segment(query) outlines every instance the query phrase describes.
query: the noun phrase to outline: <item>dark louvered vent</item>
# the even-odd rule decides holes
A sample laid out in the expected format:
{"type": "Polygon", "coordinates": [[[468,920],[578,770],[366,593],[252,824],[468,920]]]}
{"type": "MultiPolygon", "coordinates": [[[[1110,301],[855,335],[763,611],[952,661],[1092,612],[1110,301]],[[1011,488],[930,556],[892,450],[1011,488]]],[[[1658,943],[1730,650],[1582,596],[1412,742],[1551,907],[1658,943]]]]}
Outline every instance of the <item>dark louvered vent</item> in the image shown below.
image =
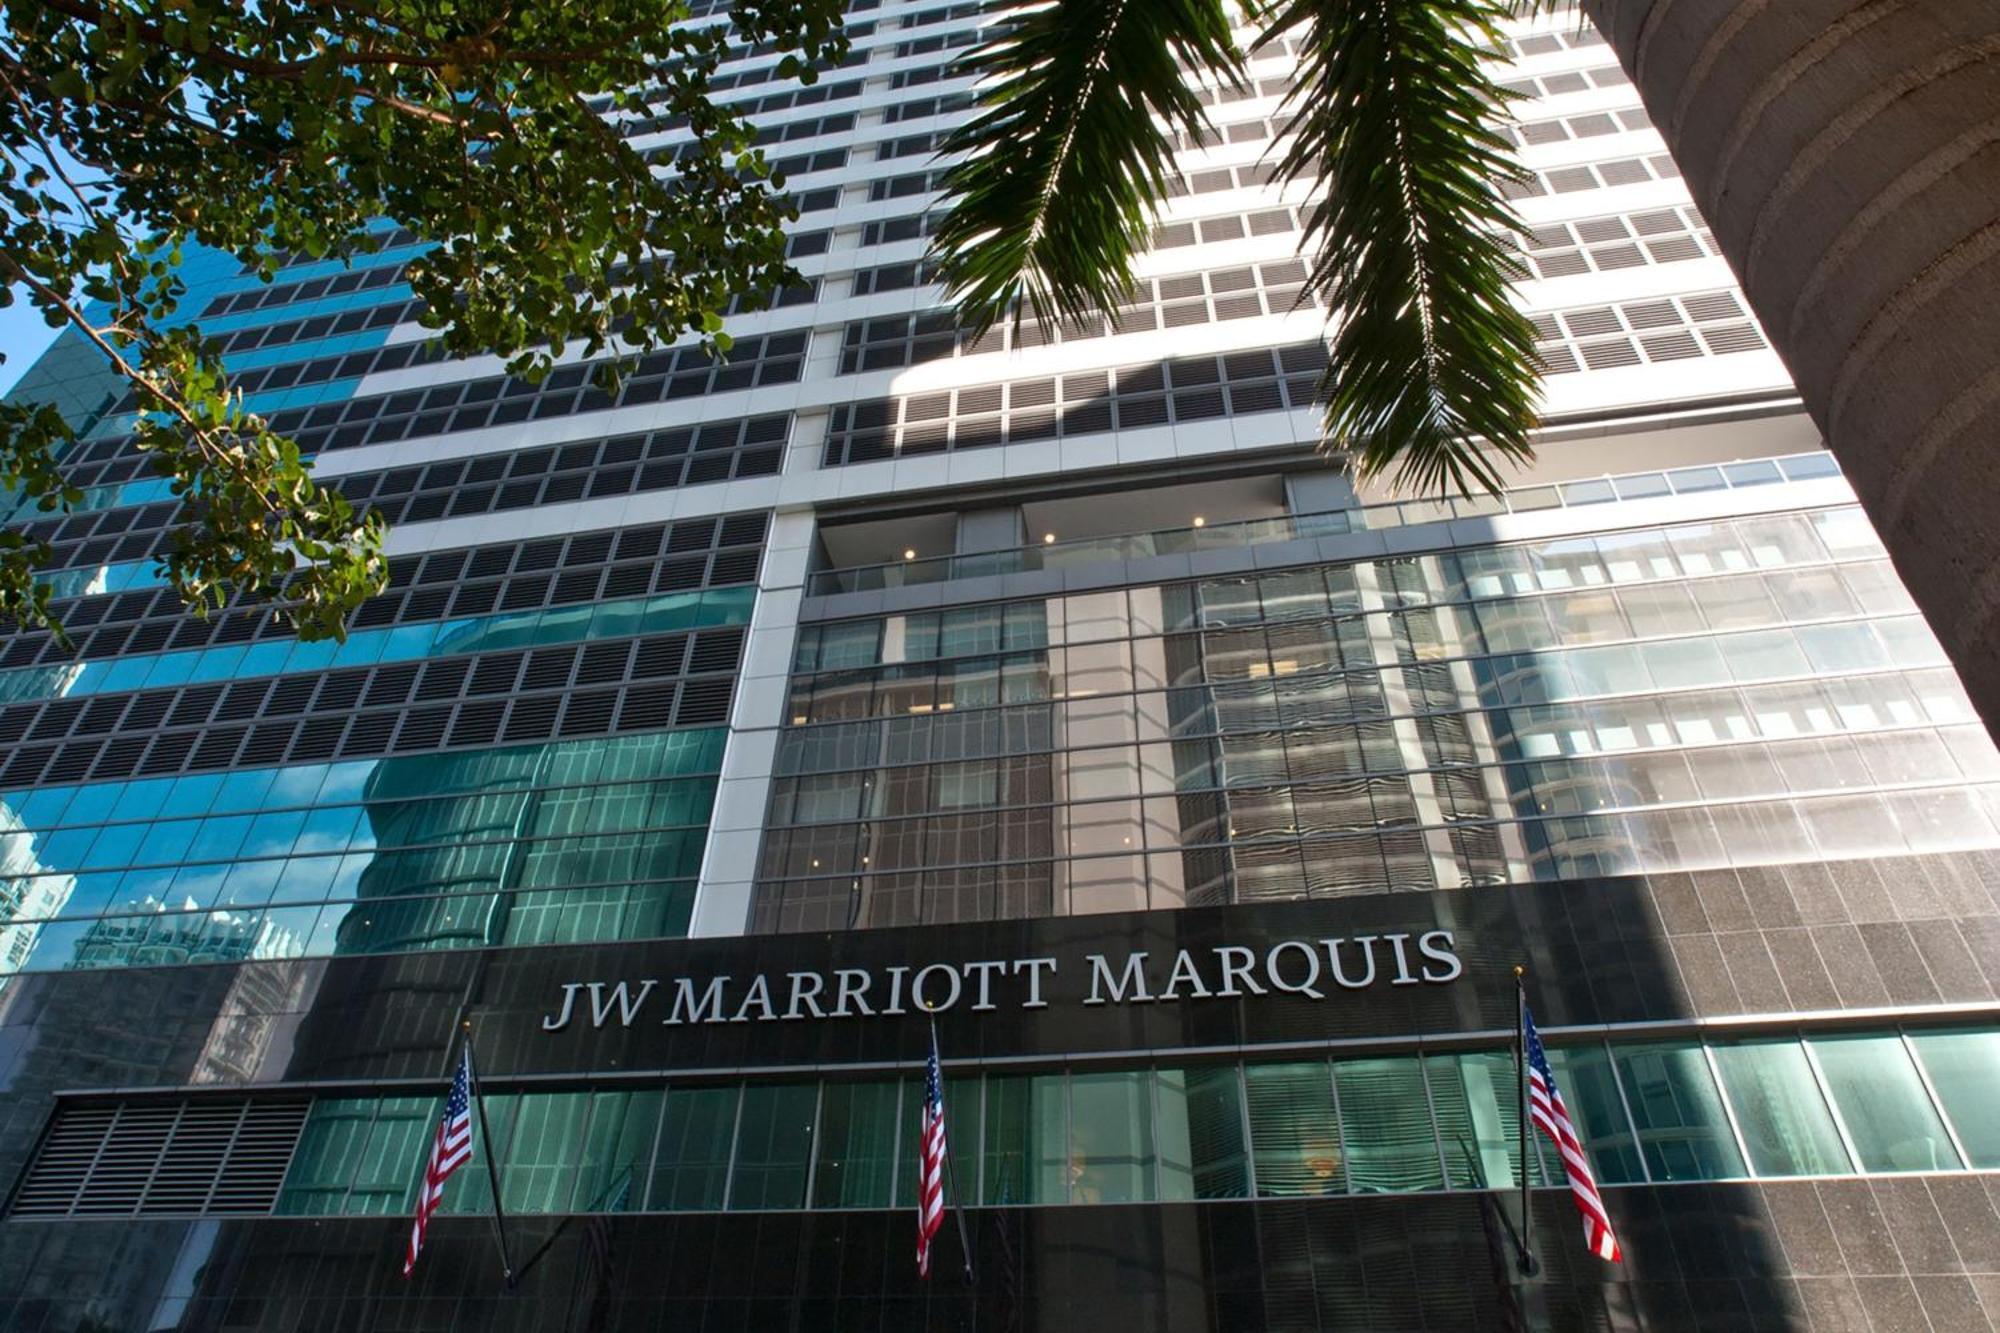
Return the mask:
{"type": "Polygon", "coordinates": [[[304,1101],[253,1101],[154,1100],[60,1106],[51,1127],[16,1194],[12,1212],[15,1217],[77,1217],[267,1213],[272,1208],[301,1133],[308,1105],[304,1101]]]}

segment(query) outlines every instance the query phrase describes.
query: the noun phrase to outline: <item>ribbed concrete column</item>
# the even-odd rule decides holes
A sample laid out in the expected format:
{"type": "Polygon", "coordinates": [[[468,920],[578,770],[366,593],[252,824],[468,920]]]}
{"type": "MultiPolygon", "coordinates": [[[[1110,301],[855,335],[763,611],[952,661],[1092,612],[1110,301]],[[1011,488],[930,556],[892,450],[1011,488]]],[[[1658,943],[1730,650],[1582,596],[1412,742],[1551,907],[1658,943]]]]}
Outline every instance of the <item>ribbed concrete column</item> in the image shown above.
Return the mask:
{"type": "Polygon", "coordinates": [[[2000,735],[2000,0],[1583,0],[1633,79],[1764,326],[1787,362],[1809,407],[1988,723],[2000,735]]]}

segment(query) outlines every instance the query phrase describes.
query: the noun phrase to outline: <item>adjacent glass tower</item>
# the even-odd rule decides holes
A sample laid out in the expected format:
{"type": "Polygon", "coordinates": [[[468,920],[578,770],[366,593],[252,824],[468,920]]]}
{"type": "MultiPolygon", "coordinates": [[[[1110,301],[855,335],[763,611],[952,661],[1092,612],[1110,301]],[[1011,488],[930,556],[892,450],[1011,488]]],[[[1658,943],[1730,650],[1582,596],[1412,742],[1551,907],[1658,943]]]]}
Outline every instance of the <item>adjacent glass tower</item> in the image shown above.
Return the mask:
{"type": "MultiPolygon", "coordinates": [[[[921,258],[938,209],[935,145],[970,105],[953,60],[993,19],[980,5],[863,0],[848,61],[801,89],[751,53],[724,68],[801,205],[791,249],[805,285],[735,321],[726,364],[689,347],[649,355],[614,395],[567,365],[539,385],[421,356],[402,235],[351,268],[294,256],[270,285],[214,254],[190,261],[191,299],[257,408],[314,454],[319,477],[391,521],[392,587],[358,611],[344,644],[304,644],[250,611],[189,618],[151,570],[181,515],[130,443],[130,402],[82,347],[61,339],[16,392],[59,401],[87,429],[68,462],[85,505],[41,520],[74,649],[18,628],[0,642],[0,1173],[15,1184],[0,1243],[0,1329],[667,1327],[1070,1328],[1086,1315],[1177,1328],[1710,1327],[1983,1327],[1999,1289],[2000,757],[1792,391],[1609,49],[1573,17],[1515,24],[1502,51],[1521,162],[1518,288],[1549,373],[1539,460],[1491,498],[1400,497],[1363,485],[1316,452],[1325,311],[1304,300],[1300,201],[1270,183],[1293,54],[1259,49],[1247,88],[1210,97],[1214,132],[1188,144],[1130,301],[1084,323],[957,330],[921,258]],[[1338,1015],[1254,1003],[947,1016],[955,1198],[975,1209],[973,1286],[907,1272],[920,1037],[915,1027],[799,1018],[661,1036],[663,1009],[621,1023],[614,983],[770,971],[909,966],[1118,946],[1156,952],[1390,932],[1410,921],[1456,933],[1467,968],[1450,992],[1405,994],[1385,953],[1338,1015]],[[496,1305],[486,1172],[458,1174],[416,1285],[389,1279],[461,1022],[479,1029],[500,1201],[554,1257],[496,1305]],[[1631,1262],[1617,1271],[1580,1254],[1554,1154],[1521,1162],[1509,1038],[1514,961],[1529,962],[1545,1032],[1631,1262]],[[1521,1283],[1502,1242],[1522,1170],[1534,1184],[1544,1277],[1521,1283]],[[588,1049],[541,1025],[559,985],[587,986],[588,1049]]],[[[631,124],[635,145],[669,155],[677,131],[631,124]]]]}

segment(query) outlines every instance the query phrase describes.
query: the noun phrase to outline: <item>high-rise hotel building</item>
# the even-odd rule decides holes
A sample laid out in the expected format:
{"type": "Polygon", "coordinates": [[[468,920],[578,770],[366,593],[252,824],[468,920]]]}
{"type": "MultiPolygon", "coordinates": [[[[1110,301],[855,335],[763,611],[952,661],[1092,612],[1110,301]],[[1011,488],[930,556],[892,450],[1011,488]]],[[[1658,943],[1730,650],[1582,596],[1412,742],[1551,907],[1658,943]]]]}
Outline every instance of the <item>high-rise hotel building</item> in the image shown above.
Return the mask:
{"type": "MultiPolygon", "coordinates": [[[[993,19],[978,3],[855,0],[851,57],[804,90],[753,55],[724,67],[801,206],[791,248],[806,285],[738,320],[726,365],[691,347],[649,355],[615,396],[570,365],[531,385],[491,362],[422,360],[399,236],[353,267],[296,258],[268,285],[214,254],[189,261],[192,301],[252,400],[317,458],[318,475],[392,521],[393,586],[357,612],[345,643],[302,643],[251,613],[191,619],[151,571],[178,515],[129,442],[130,402],[87,350],[59,341],[16,392],[57,401],[88,430],[68,461],[89,503],[45,521],[75,652],[15,628],[0,651],[0,1330],[624,1330],[1985,1329],[2000,1316],[2000,759],[1794,394],[1616,61],[1573,17],[1515,27],[1500,76],[1518,91],[1520,300],[1539,326],[1548,404],[1538,462],[1492,499],[1394,498],[1315,454],[1325,312],[1302,295],[1301,199],[1270,180],[1291,53],[1269,47],[1190,142],[1131,302],[1085,324],[958,332],[922,262],[938,201],[935,147],[970,99],[951,62],[993,19]],[[1512,1040],[1518,963],[1625,1254],[1617,1265],[1588,1254],[1554,1154],[1521,1144],[1512,1040]],[[465,1022],[484,1091],[473,1164],[454,1178],[413,1277],[401,1276],[410,1213],[465,1022]],[[913,1201],[929,1007],[942,1053],[954,1205],[919,1281],[913,1201]],[[1539,1272],[1522,1280],[1514,1252],[1524,1165],[1539,1272]]],[[[631,125],[639,147],[671,153],[673,128],[631,125]]]]}

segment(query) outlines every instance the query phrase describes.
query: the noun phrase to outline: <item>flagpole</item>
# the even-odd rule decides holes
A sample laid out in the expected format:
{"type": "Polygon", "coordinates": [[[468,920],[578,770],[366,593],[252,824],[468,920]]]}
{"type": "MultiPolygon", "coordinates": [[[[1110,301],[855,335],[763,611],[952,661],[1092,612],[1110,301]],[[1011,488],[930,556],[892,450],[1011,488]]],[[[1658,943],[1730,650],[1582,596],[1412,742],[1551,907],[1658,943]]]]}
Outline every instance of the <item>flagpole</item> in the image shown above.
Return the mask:
{"type": "MultiPolygon", "coordinates": [[[[977,1285],[971,1247],[962,1198],[956,1186],[955,1173],[955,1154],[948,1145],[945,1155],[945,1169],[947,1188],[954,1201],[953,1208],[961,1241],[965,1280],[968,1286],[977,1285]]],[[[926,1006],[933,1052],[939,1054],[940,1080],[942,1084],[942,1062],[934,1011],[926,1006]]]]}
{"type": "Polygon", "coordinates": [[[1521,1222],[1518,1237],[1520,1267],[1524,1275],[1532,1276],[1536,1269],[1531,1247],[1531,1186],[1527,1041],[1527,1005],[1525,993],[1525,966],[1517,965],[1514,970],[1517,992],[1517,1031],[1516,1054],[1519,1101],[1519,1124],[1521,1188],[1521,1222]]]}
{"type": "Polygon", "coordinates": [[[485,1149],[483,1154],[488,1172],[494,1208],[494,1229],[503,1268],[503,1280],[508,1291],[515,1290],[516,1278],[511,1263],[506,1235],[500,1180],[498,1176],[495,1145],[486,1114],[475,1062],[472,1058],[472,1025],[469,1019],[462,1022],[463,1036],[471,1095],[478,1114],[481,1139],[485,1149]]]}

